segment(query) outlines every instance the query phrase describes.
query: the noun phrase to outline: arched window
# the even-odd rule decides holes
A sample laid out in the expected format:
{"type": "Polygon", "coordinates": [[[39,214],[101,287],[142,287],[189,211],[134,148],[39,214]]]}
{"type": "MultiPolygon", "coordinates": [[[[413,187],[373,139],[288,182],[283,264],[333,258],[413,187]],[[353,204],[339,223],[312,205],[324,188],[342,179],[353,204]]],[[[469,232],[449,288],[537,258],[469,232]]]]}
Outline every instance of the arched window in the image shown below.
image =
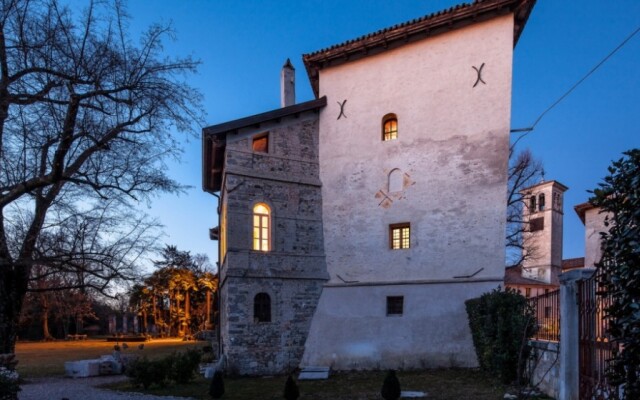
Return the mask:
{"type": "Polygon", "coordinates": [[[536,196],[535,195],[531,195],[530,199],[529,210],[531,212],[536,212],[537,208],[536,196]]]}
{"type": "Polygon", "coordinates": [[[271,222],[271,215],[269,207],[266,204],[260,203],[254,206],[253,211],[253,250],[264,251],[271,251],[271,246],[270,230],[271,222]]]}
{"type": "Polygon", "coordinates": [[[395,114],[388,114],[383,117],[382,130],[382,140],[385,141],[393,140],[397,139],[398,135],[398,122],[397,118],[395,114]]]}
{"type": "Polygon", "coordinates": [[[271,301],[270,296],[266,293],[258,293],[254,298],[254,322],[271,322],[271,301]]]}
{"type": "Polygon", "coordinates": [[[538,202],[539,210],[542,211],[545,209],[545,195],[544,193],[540,193],[538,197],[538,202]]]}
{"type": "Polygon", "coordinates": [[[396,168],[389,173],[388,182],[388,190],[390,193],[402,191],[403,187],[403,174],[401,170],[396,168]]]}
{"type": "Polygon", "coordinates": [[[554,208],[558,210],[560,210],[562,209],[561,198],[559,193],[555,193],[554,196],[554,208]]]}

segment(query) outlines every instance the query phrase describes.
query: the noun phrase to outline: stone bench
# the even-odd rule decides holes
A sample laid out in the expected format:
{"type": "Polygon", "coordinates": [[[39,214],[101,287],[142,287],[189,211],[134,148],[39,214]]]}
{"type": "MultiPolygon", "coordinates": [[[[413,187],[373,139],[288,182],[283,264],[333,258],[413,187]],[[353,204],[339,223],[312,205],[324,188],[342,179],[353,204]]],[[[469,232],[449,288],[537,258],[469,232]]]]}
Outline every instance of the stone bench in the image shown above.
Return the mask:
{"type": "Polygon", "coordinates": [[[87,335],[85,334],[68,334],[66,338],[66,340],[87,340],[87,335]]]}

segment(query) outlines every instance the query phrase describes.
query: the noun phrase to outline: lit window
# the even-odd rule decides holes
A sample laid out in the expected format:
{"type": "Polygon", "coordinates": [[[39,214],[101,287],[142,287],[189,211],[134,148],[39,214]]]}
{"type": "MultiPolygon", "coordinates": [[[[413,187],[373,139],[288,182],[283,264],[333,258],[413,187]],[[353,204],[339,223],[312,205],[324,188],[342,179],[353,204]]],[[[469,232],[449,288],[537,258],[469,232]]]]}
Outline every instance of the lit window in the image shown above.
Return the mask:
{"type": "Polygon", "coordinates": [[[410,248],[410,223],[402,223],[400,224],[396,224],[390,225],[390,245],[391,249],[406,249],[410,248]]]}
{"type": "Polygon", "coordinates": [[[254,322],[271,322],[271,303],[270,296],[266,293],[258,293],[254,298],[254,322]]]}
{"type": "Polygon", "coordinates": [[[387,299],[387,315],[403,315],[403,300],[404,300],[403,296],[388,296],[387,299]]]}
{"type": "Polygon", "coordinates": [[[253,138],[252,146],[252,150],[255,152],[268,153],[268,134],[262,134],[253,138]]]}
{"type": "Polygon", "coordinates": [[[264,251],[270,251],[271,248],[270,243],[270,211],[269,207],[261,203],[254,206],[253,211],[253,250],[264,251]]]}
{"type": "Polygon", "coordinates": [[[540,211],[543,211],[545,208],[545,194],[543,193],[541,193],[538,198],[539,208],[540,211]]]}
{"type": "Polygon", "coordinates": [[[393,114],[387,114],[383,119],[383,125],[382,140],[385,141],[393,140],[397,139],[398,135],[398,122],[397,117],[393,114]]]}

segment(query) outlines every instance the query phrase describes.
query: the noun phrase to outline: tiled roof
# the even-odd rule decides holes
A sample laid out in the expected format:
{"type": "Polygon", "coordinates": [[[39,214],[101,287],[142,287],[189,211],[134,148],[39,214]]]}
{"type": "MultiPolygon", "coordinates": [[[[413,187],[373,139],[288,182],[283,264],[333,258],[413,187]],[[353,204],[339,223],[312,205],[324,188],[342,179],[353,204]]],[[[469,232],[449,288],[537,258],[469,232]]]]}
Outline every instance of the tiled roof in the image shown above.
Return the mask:
{"type": "Polygon", "coordinates": [[[505,286],[510,285],[516,285],[539,286],[543,286],[555,287],[558,285],[553,283],[549,284],[535,280],[526,278],[522,276],[522,269],[519,265],[514,267],[510,267],[505,269],[505,273],[504,282],[505,286]]]}
{"type": "Polygon", "coordinates": [[[393,26],[304,55],[303,59],[314,93],[318,97],[318,71],[326,66],[339,64],[385,51],[390,48],[395,48],[410,42],[422,39],[478,22],[488,20],[497,16],[511,13],[515,13],[514,30],[514,47],[517,42],[536,0],[476,0],[472,3],[465,3],[393,26]]]}
{"type": "Polygon", "coordinates": [[[562,269],[563,271],[577,268],[583,268],[585,263],[585,258],[583,257],[578,257],[580,258],[576,258],[566,259],[562,260],[562,269]]]}
{"type": "Polygon", "coordinates": [[[575,212],[576,212],[583,224],[585,223],[585,217],[586,211],[590,210],[595,208],[595,206],[588,202],[584,202],[586,203],[582,203],[575,206],[574,207],[575,212]]]}

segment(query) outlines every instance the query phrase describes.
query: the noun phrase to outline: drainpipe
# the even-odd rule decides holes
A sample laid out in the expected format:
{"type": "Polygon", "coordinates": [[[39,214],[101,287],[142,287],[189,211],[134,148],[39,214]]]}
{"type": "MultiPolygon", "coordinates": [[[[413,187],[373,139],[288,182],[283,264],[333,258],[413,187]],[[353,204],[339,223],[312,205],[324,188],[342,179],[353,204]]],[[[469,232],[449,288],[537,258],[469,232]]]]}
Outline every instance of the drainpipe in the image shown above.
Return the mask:
{"type": "Polygon", "coordinates": [[[218,225],[219,229],[218,236],[218,259],[217,263],[218,271],[218,289],[216,292],[218,311],[217,318],[215,318],[216,325],[216,329],[218,340],[218,351],[219,357],[222,357],[223,351],[223,343],[221,335],[220,313],[222,308],[221,303],[221,297],[220,293],[221,287],[221,269],[222,265],[221,254],[221,242],[220,238],[221,226],[221,196],[213,192],[211,192],[218,200],[217,212],[218,216],[218,225]]]}

